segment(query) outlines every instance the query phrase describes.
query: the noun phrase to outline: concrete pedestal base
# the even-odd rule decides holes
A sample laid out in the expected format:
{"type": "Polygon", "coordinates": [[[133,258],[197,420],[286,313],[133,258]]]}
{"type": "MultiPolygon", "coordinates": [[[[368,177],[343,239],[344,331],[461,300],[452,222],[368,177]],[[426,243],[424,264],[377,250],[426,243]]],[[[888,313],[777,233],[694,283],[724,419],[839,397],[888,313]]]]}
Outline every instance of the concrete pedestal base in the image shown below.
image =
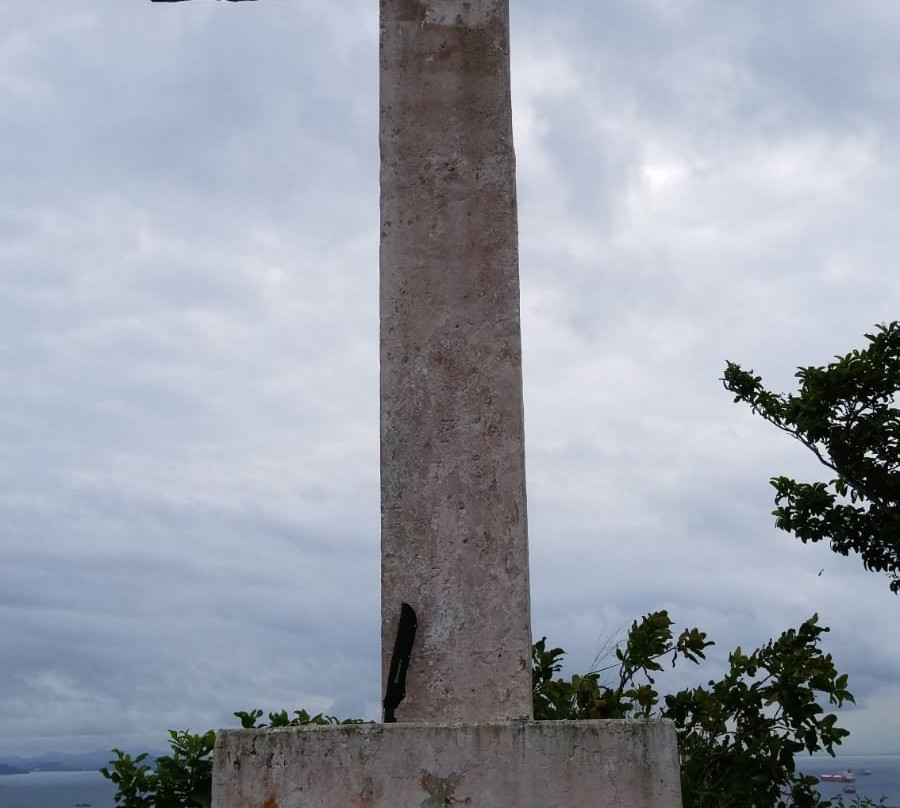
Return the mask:
{"type": "Polygon", "coordinates": [[[472,808],[681,808],[679,769],[674,728],[668,721],[520,722],[475,724],[375,724],[259,730],[229,730],[218,733],[213,776],[213,808],[443,808],[457,805],[472,808]]]}

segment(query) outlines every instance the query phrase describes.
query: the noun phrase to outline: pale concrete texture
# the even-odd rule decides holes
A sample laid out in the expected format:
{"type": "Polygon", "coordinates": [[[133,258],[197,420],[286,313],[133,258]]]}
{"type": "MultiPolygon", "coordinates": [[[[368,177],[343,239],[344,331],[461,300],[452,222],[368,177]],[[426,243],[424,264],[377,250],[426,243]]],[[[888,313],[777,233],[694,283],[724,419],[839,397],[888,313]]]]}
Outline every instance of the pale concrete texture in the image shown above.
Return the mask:
{"type": "Polygon", "coordinates": [[[531,653],[515,172],[510,99],[508,0],[380,0],[381,253],[380,258],[382,565],[382,693],[389,668],[401,603],[410,603],[419,617],[407,682],[407,697],[397,710],[398,724],[221,731],[217,737],[213,773],[213,806],[227,808],[681,808],[676,736],[670,722],[532,722],[531,653]]]}
{"type": "Polygon", "coordinates": [[[214,758],[213,803],[217,808],[442,808],[461,805],[470,808],[681,808],[681,802],[674,728],[670,722],[620,721],[518,722],[464,725],[425,725],[381,724],[265,730],[235,730],[219,732],[214,758]]]}
{"type": "Polygon", "coordinates": [[[382,523],[382,685],[386,680],[401,601],[409,602],[418,614],[419,626],[407,683],[407,698],[397,710],[398,721],[483,721],[517,719],[531,716],[529,583],[526,521],[515,177],[509,94],[508,10],[506,0],[382,0],[381,9],[381,427],[382,523]]]}

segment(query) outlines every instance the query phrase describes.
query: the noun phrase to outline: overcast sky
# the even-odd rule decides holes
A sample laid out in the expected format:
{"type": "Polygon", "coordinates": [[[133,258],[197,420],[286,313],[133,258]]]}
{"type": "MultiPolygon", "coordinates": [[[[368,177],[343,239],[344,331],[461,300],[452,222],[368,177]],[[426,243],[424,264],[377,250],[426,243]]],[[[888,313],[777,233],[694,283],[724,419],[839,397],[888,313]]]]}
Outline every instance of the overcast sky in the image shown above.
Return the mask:
{"type": "MultiPolygon", "coordinates": [[[[0,5],[0,693],[0,754],[163,746],[166,729],[233,726],[233,710],[297,708],[373,718],[379,714],[378,272],[377,13],[376,0],[152,4],[147,0],[30,0],[0,5]]],[[[839,719],[854,732],[843,750],[900,752],[900,601],[882,577],[819,546],[805,546],[773,527],[771,475],[823,476],[801,447],[733,402],[719,382],[726,358],[754,368],[777,390],[792,390],[794,369],[863,346],[863,333],[900,315],[900,6],[892,0],[756,2],[749,0],[575,0],[565,3],[511,0],[515,137],[518,156],[526,418],[534,634],[569,650],[570,673],[587,669],[603,645],[643,613],[666,607],[680,628],[697,625],[719,642],[707,668],[678,668],[660,681],[664,689],[699,683],[721,671],[728,650],[755,647],[817,611],[831,630],[824,642],[858,699],[839,719]]]]}

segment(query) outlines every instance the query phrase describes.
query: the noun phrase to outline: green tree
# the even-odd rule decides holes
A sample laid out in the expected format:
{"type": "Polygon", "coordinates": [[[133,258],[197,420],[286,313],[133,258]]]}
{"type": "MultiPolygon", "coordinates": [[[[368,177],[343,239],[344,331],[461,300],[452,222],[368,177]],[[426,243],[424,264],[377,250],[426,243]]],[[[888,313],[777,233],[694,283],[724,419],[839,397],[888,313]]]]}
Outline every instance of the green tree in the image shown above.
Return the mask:
{"type": "Polygon", "coordinates": [[[212,754],[215,741],[215,732],[211,730],[204,733],[195,735],[185,731],[169,730],[171,754],[160,757],[156,761],[154,782],[156,786],[154,808],[210,808],[211,800],[212,754]]]}
{"type": "Polygon", "coordinates": [[[99,770],[101,774],[117,786],[115,801],[120,808],[154,808],[156,786],[155,775],[148,764],[144,762],[150,753],[144,752],[134,757],[115,747],[112,752],[115,756],[109,763],[109,768],[104,767],[99,770]]]}
{"type": "Polygon", "coordinates": [[[156,758],[154,769],[147,763],[148,753],[141,753],[134,758],[118,749],[112,750],[116,757],[110,761],[110,768],[105,767],[100,770],[102,775],[117,785],[116,805],[122,808],[210,808],[211,798],[212,755],[216,733],[212,730],[199,734],[193,734],[186,730],[182,731],[169,730],[169,743],[171,754],[156,758]]]}
{"type": "MultiPolygon", "coordinates": [[[[713,642],[698,629],[687,629],[675,637],[667,611],[656,611],[633,623],[624,641],[614,650],[615,662],[605,668],[566,679],[558,675],[562,667],[563,649],[548,648],[545,637],[533,645],[533,698],[535,718],[565,720],[663,717],[674,721],[679,741],[684,808],[734,808],[738,806],[785,806],[825,808],[832,804],[821,799],[812,788],[816,779],[803,776],[795,767],[796,756],[823,750],[831,753],[847,732],[818,704],[823,699],[836,706],[854,699],[847,689],[847,677],[836,672],[831,656],[821,652],[820,637],[829,629],[819,626],[815,616],[748,655],[738,648],[729,655],[729,669],[722,678],[660,698],[655,681],[670,661],[700,662],[713,642]]],[[[151,769],[145,752],[134,758],[116,749],[116,758],[101,773],[117,785],[116,803],[119,808],[210,808],[213,732],[194,735],[186,731],[169,731],[171,754],[158,758],[151,769]]],[[[357,718],[345,721],[323,714],[310,715],[306,710],[269,712],[268,723],[259,723],[264,711],[257,709],[234,713],[244,729],[360,722],[357,718]]]]}
{"type": "Polygon", "coordinates": [[[617,662],[606,668],[566,679],[557,676],[564,651],[559,648],[546,649],[546,637],[535,644],[533,651],[534,712],[537,719],[570,719],[652,717],[670,718],[675,724],[679,745],[684,808],[732,808],[736,806],[829,806],[813,789],[816,780],[797,771],[795,761],[799,754],[825,751],[833,755],[835,747],[849,732],[837,726],[835,714],[827,714],[818,702],[824,698],[835,707],[854,699],[847,689],[847,677],[838,673],[830,655],[822,653],[819,637],[829,629],[819,626],[817,615],[749,654],[738,648],[729,655],[729,669],[722,678],[660,698],[654,678],[663,670],[662,660],[700,662],[711,643],[699,629],[684,630],[676,639],[668,613],[658,610],[633,623],[624,643],[615,652],[617,662]],[[603,685],[603,677],[612,671],[612,682],[603,685]]]}
{"type": "Polygon", "coordinates": [[[900,323],[877,326],[874,334],[865,334],[869,346],[849,353],[824,367],[800,367],[795,375],[801,384],[795,394],[778,394],[764,388],[761,377],[728,361],[722,382],[738,402],[749,404],[755,414],[802,442],[835,476],[826,482],[800,482],[785,476],[774,477],[776,526],[805,542],[830,541],[832,550],[845,556],[852,552],[858,553],[867,569],[889,573],[891,591],[900,593],[900,411],[896,406],[900,383],[900,323]]]}

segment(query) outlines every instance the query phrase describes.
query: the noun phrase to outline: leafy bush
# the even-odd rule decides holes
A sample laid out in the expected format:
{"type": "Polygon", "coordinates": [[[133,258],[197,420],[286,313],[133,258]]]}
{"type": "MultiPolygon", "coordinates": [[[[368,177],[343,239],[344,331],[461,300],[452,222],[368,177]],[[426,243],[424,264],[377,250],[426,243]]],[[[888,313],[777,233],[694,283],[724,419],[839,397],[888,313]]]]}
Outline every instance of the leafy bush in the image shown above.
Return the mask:
{"type": "MultiPolygon", "coordinates": [[[[854,698],[847,689],[847,677],[837,673],[830,655],[823,654],[818,643],[828,628],[819,626],[817,615],[749,654],[737,648],[729,656],[729,669],[722,678],[660,698],[655,681],[667,661],[674,666],[679,659],[698,664],[713,643],[695,627],[674,635],[667,611],[656,611],[633,623],[611,666],[567,679],[561,677],[563,649],[548,648],[545,637],[533,645],[533,699],[535,720],[620,719],[662,717],[674,721],[679,742],[684,808],[733,808],[739,806],[842,808],[845,803],[824,801],[812,788],[816,780],[795,770],[796,756],[823,750],[833,755],[835,746],[848,734],[818,703],[822,697],[835,707],[854,698]]],[[[210,808],[213,731],[194,736],[187,731],[169,731],[171,754],[158,758],[151,769],[146,752],[133,758],[119,750],[102,774],[117,785],[116,803],[119,808],[210,808]]],[[[262,709],[234,712],[244,728],[363,723],[358,719],[341,720],[333,716],[301,710],[268,713],[268,723],[261,723],[262,709]]],[[[848,808],[862,808],[873,803],[855,798],[848,808]]]]}
{"type": "Polygon", "coordinates": [[[188,730],[181,731],[169,730],[171,754],[157,758],[153,770],[146,762],[149,753],[142,753],[133,758],[118,749],[112,749],[117,758],[110,761],[112,771],[105,767],[100,770],[102,775],[117,785],[116,804],[122,808],[210,808],[211,796],[212,755],[216,732],[211,730],[201,734],[191,734],[188,730]]]}
{"type": "Polygon", "coordinates": [[[695,663],[704,658],[705,649],[714,644],[698,629],[687,629],[675,638],[667,611],[657,611],[633,623],[624,644],[615,650],[616,664],[607,669],[565,679],[558,677],[564,652],[559,648],[547,649],[545,637],[533,647],[534,710],[536,719],[571,719],[649,717],[669,718],[675,723],[680,753],[684,808],[713,808],[731,806],[829,806],[811,787],[818,781],[795,770],[795,756],[822,750],[834,755],[834,748],[849,732],[837,726],[834,714],[825,714],[817,699],[824,696],[835,707],[854,698],[847,689],[847,677],[836,672],[831,656],[821,652],[818,640],[829,629],[819,626],[817,615],[749,654],[737,648],[729,656],[729,671],[720,679],[660,698],[654,677],[663,670],[662,660],[670,656],[672,666],[681,658],[695,663]],[[615,668],[612,684],[602,684],[602,674],[615,668]]]}

